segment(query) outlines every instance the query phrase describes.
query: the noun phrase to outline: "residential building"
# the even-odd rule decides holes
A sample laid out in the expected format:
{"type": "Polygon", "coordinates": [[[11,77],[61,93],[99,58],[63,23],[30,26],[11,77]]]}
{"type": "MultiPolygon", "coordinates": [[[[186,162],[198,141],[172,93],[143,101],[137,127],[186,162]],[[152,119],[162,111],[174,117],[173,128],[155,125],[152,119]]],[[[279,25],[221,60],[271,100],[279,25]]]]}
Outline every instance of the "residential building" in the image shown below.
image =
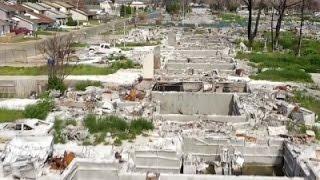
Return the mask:
{"type": "Polygon", "coordinates": [[[0,3],[0,20],[9,21],[10,21],[10,19],[14,16],[15,12],[15,9],[4,3],[0,3]]]}
{"type": "Polygon", "coordinates": [[[57,11],[54,7],[53,9],[50,5],[43,3],[38,3],[39,5],[44,7],[48,9],[45,13],[44,15],[50,18],[55,20],[56,21],[55,25],[59,26],[60,25],[64,25],[67,21],[68,16],[65,13],[57,11]]]}
{"type": "Polygon", "coordinates": [[[27,8],[32,10],[34,13],[41,14],[45,14],[45,11],[49,10],[48,9],[36,3],[32,3],[28,2],[27,3],[23,3],[22,5],[27,8]]]}
{"type": "Polygon", "coordinates": [[[43,5],[44,4],[52,10],[56,11],[60,11],[61,7],[62,6],[59,6],[54,3],[47,1],[42,1],[41,4],[43,5]]]}
{"type": "Polygon", "coordinates": [[[54,1],[53,4],[54,4],[60,8],[60,9],[59,11],[64,13],[68,15],[70,14],[70,10],[74,8],[74,6],[73,6],[68,3],[60,1],[54,1]]]}
{"type": "Polygon", "coordinates": [[[54,25],[55,21],[43,15],[34,13],[35,12],[27,12],[26,14],[22,15],[16,15],[12,18],[15,22],[15,28],[25,28],[31,31],[36,31],[40,29],[45,29],[54,25]]]}
{"type": "Polygon", "coordinates": [[[0,20],[0,36],[7,35],[5,34],[10,33],[10,24],[6,21],[0,20]]]}
{"type": "Polygon", "coordinates": [[[95,13],[91,12],[87,12],[82,10],[76,9],[71,9],[70,11],[72,19],[78,21],[87,21],[91,20],[95,18],[95,13]]]}
{"type": "Polygon", "coordinates": [[[31,31],[37,31],[38,27],[36,21],[37,20],[33,20],[26,16],[22,15],[14,15],[14,17],[12,17],[12,21],[13,19],[15,23],[15,28],[23,28],[27,29],[31,31]]]}
{"type": "Polygon", "coordinates": [[[15,4],[11,3],[7,5],[9,5],[9,6],[15,9],[15,14],[18,14],[23,15],[28,12],[31,12],[32,10],[25,7],[20,4],[15,4]]]}

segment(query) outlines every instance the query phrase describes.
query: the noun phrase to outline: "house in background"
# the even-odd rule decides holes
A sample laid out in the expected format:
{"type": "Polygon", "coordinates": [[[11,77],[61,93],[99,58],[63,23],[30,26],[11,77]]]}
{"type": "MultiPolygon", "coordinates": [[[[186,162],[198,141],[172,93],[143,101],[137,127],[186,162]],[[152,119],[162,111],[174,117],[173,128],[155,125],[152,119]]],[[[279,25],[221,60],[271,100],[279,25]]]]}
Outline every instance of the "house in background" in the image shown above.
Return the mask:
{"type": "Polygon", "coordinates": [[[0,20],[6,21],[9,22],[14,15],[15,13],[15,9],[4,3],[1,3],[0,1],[0,20]]]}
{"type": "Polygon", "coordinates": [[[33,12],[29,12],[24,15],[28,17],[36,23],[36,28],[37,26],[36,30],[43,29],[48,29],[46,28],[54,26],[55,22],[56,21],[44,15],[35,13],[33,12]]]}
{"type": "Polygon", "coordinates": [[[22,15],[16,15],[12,18],[15,22],[15,27],[16,29],[20,28],[24,28],[34,32],[40,29],[46,29],[46,28],[54,26],[55,21],[43,15],[34,13],[35,12],[27,12],[26,14],[22,15]]]}
{"type": "Polygon", "coordinates": [[[0,36],[3,36],[9,33],[10,33],[10,24],[6,21],[0,20],[0,36]]]}
{"type": "Polygon", "coordinates": [[[71,9],[70,11],[72,19],[76,21],[88,21],[94,19],[96,15],[94,12],[87,12],[82,10],[76,9],[71,9]]]}
{"type": "Polygon", "coordinates": [[[10,3],[6,4],[8,5],[14,9],[15,9],[15,14],[18,14],[23,15],[28,12],[31,12],[32,10],[25,7],[20,4],[10,3]]]}
{"type": "Polygon", "coordinates": [[[32,3],[28,2],[27,3],[23,3],[22,5],[27,8],[32,10],[34,13],[41,14],[45,14],[45,13],[48,9],[36,3],[32,3]]]}
{"type": "Polygon", "coordinates": [[[51,10],[55,11],[62,12],[60,11],[61,7],[51,2],[47,1],[42,1],[41,4],[44,5],[45,5],[51,9],[51,10]]]}
{"type": "Polygon", "coordinates": [[[56,1],[52,3],[54,4],[60,8],[60,9],[59,11],[64,13],[68,15],[72,14],[70,13],[70,9],[71,10],[75,7],[73,6],[72,5],[62,1],[56,1]]]}
{"type": "Polygon", "coordinates": [[[53,9],[51,6],[44,3],[36,3],[44,7],[48,9],[46,10],[44,15],[54,20],[55,20],[55,25],[57,26],[61,25],[65,25],[67,21],[68,16],[62,12],[56,11],[54,7],[53,9]]]}
{"type": "Polygon", "coordinates": [[[15,16],[11,19],[13,19],[15,23],[15,29],[24,28],[30,31],[37,31],[38,28],[36,20],[33,20],[26,16],[22,15],[13,15],[15,16]]]}

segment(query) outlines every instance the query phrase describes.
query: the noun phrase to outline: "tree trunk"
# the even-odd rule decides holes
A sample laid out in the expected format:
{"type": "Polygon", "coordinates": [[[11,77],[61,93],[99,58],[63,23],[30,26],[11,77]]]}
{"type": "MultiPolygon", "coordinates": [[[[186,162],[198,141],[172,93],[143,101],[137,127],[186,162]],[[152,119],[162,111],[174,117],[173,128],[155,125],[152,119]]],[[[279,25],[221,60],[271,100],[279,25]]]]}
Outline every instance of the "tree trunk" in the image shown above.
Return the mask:
{"type": "Polygon", "coordinates": [[[249,44],[249,47],[252,47],[252,41],[253,43],[252,34],[252,0],[248,0],[248,9],[249,13],[248,22],[248,27],[247,25],[248,30],[247,31],[249,32],[247,32],[249,44]]]}
{"type": "Polygon", "coordinates": [[[274,23],[273,25],[274,17],[274,8],[272,8],[271,24],[271,41],[272,51],[274,51],[274,28],[273,30],[274,23]]]}
{"type": "Polygon", "coordinates": [[[280,33],[281,28],[283,19],[284,19],[285,13],[287,2],[287,0],[284,0],[283,3],[282,2],[279,6],[278,12],[279,16],[277,20],[276,30],[275,37],[276,48],[278,48],[280,33]]]}
{"type": "Polygon", "coordinates": [[[254,40],[254,39],[257,35],[258,30],[259,26],[260,16],[261,18],[261,13],[263,8],[261,4],[259,7],[258,13],[256,19],[254,32],[252,36],[252,40],[254,40]]]}
{"type": "Polygon", "coordinates": [[[304,12],[305,4],[305,0],[302,0],[301,11],[301,19],[300,28],[299,37],[298,50],[297,54],[300,58],[301,54],[302,38],[303,34],[304,18],[304,12]]]}

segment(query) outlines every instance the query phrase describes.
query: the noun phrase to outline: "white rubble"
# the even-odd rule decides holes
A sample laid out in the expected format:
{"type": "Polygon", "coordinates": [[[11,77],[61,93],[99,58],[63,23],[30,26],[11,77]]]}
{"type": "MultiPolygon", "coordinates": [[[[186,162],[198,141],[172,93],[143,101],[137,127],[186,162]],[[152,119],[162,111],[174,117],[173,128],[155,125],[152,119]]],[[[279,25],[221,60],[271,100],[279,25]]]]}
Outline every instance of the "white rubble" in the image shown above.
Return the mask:
{"type": "Polygon", "coordinates": [[[47,159],[50,154],[52,154],[53,148],[53,136],[17,136],[8,143],[6,147],[4,152],[2,153],[3,163],[4,164],[8,164],[12,163],[17,162],[20,160],[27,159],[35,159],[35,160],[39,165],[44,163],[47,159]]]}
{"type": "Polygon", "coordinates": [[[110,84],[116,86],[131,86],[135,84],[141,77],[141,73],[138,71],[131,70],[133,71],[125,70],[120,70],[116,72],[116,73],[108,75],[91,75],[73,76],[71,75],[66,78],[66,80],[70,80],[87,81],[85,80],[94,81],[99,81],[106,84],[110,84]]]}
{"type": "Polygon", "coordinates": [[[0,100],[0,109],[18,110],[24,110],[26,106],[36,104],[37,102],[37,100],[35,99],[7,99],[3,100],[0,100]]]}

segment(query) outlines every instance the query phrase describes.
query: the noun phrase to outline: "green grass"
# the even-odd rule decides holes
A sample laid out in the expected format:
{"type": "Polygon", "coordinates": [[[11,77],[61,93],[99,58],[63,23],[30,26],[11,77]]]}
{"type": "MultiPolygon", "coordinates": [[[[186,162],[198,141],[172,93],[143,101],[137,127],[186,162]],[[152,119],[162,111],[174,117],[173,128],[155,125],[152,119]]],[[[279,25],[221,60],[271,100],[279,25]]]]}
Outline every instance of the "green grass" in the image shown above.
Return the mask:
{"type": "MultiPolygon", "coordinates": [[[[68,67],[66,71],[71,73],[69,74],[74,75],[105,75],[112,74],[121,69],[135,68],[137,66],[130,60],[122,60],[124,61],[119,61],[115,62],[109,67],[98,67],[87,65],[78,65],[74,67],[68,67]]],[[[47,75],[47,68],[46,66],[36,67],[13,67],[3,66],[5,67],[0,67],[0,75],[19,75],[32,76],[43,75],[47,75]]]]}
{"type": "Polygon", "coordinates": [[[290,81],[307,83],[311,83],[313,82],[310,75],[301,70],[291,69],[271,69],[263,72],[259,73],[256,75],[250,76],[250,78],[257,80],[261,80],[280,81],[290,81]]]}
{"type": "Polygon", "coordinates": [[[86,80],[88,81],[83,81],[76,83],[75,88],[77,91],[85,91],[88,86],[92,86],[101,87],[102,85],[102,83],[98,81],[92,81],[86,80]]]}
{"type": "Polygon", "coordinates": [[[41,100],[33,105],[29,105],[25,108],[24,115],[27,119],[28,118],[45,119],[49,113],[54,107],[54,102],[52,100],[48,99],[45,99],[41,100]]]}
{"type": "Polygon", "coordinates": [[[71,125],[76,126],[77,124],[76,120],[70,119],[67,120],[55,119],[53,128],[54,130],[54,141],[57,145],[57,143],[64,144],[65,144],[67,140],[62,136],[62,133],[61,135],[63,129],[69,125],[71,125]]]}
{"type": "Polygon", "coordinates": [[[247,24],[247,23],[246,19],[236,14],[230,13],[221,13],[220,15],[219,13],[219,17],[223,20],[221,21],[228,24],[229,23],[235,23],[243,26],[247,24]]]}
{"type": "Polygon", "coordinates": [[[75,42],[71,44],[71,47],[76,48],[84,48],[88,46],[88,44],[87,43],[75,42]]]}
{"type": "Polygon", "coordinates": [[[121,47],[119,48],[123,51],[130,51],[134,49],[131,47],[121,47]]]}
{"type": "Polygon", "coordinates": [[[24,111],[20,110],[12,110],[4,109],[0,109],[0,123],[11,122],[12,122],[19,119],[23,119],[24,117],[24,111]]]}
{"type": "Polygon", "coordinates": [[[60,119],[55,119],[54,126],[53,125],[54,133],[54,141],[57,145],[59,143],[63,144],[65,143],[65,139],[61,136],[61,132],[64,127],[64,121],[60,119]]]}
{"type": "Polygon", "coordinates": [[[315,98],[311,96],[306,95],[304,92],[298,91],[299,92],[295,92],[294,96],[293,101],[300,104],[303,107],[312,111],[318,115],[318,120],[316,121],[320,121],[320,100],[318,100],[315,98]]]}
{"type": "MultiPolygon", "coordinates": [[[[134,120],[130,123],[129,124],[126,120],[116,116],[107,116],[99,118],[93,115],[89,115],[85,118],[84,123],[85,127],[87,127],[90,133],[90,134],[94,134],[96,143],[101,143],[105,139],[105,135],[107,132],[111,133],[112,137],[116,138],[116,140],[114,141],[129,140],[135,139],[136,136],[141,134],[144,132],[142,131],[150,130],[154,129],[153,123],[145,119],[141,118],[134,120]]],[[[118,145],[120,143],[114,142],[118,145]]]]}
{"type": "MultiPolygon", "coordinates": [[[[297,48],[298,40],[295,34],[291,32],[283,32],[280,37],[279,44],[286,50],[281,52],[271,52],[271,43],[267,44],[269,52],[262,52],[264,47],[264,42],[260,41],[255,41],[253,44],[253,53],[243,53],[239,52],[237,55],[237,59],[246,59],[250,61],[254,66],[260,69],[267,68],[271,68],[271,70],[266,71],[262,72],[252,78],[256,79],[260,79],[276,81],[284,81],[307,82],[312,82],[310,75],[307,73],[320,73],[320,41],[308,37],[304,37],[301,52],[301,56],[299,57],[295,55],[295,49],[297,48]]],[[[265,37],[270,37],[270,33],[265,33],[265,37]]]]}
{"type": "Polygon", "coordinates": [[[53,32],[47,31],[36,31],[36,33],[35,31],[36,35],[42,35],[49,36],[55,34],[53,32]]]}
{"type": "Polygon", "coordinates": [[[24,38],[13,40],[15,41],[9,42],[12,43],[18,43],[30,41],[39,40],[42,38],[30,37],[24,37],[24,38]]]}

